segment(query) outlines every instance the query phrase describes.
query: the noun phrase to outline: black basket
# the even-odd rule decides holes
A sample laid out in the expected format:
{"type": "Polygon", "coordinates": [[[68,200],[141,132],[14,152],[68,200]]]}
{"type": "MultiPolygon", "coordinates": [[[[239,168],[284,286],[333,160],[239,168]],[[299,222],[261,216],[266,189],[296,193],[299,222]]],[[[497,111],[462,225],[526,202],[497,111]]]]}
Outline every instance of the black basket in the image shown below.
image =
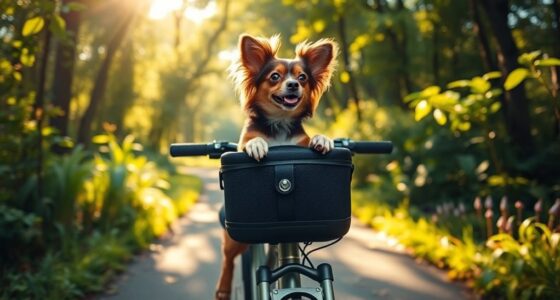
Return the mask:
{"type": "Polygon", "coordinates": [[[340,238],[348,232],[350,225],[350,185],[353,166],[351,151],[341,148],[335,148],[325,156],[307,148],[292,146],[271,147],[268,154],[260,163],[241,152],[223,154],[221,160],[220,183],[225,195],[226,230],[233,239],[245,243],[276,243],[326,241],[340,238]]]}

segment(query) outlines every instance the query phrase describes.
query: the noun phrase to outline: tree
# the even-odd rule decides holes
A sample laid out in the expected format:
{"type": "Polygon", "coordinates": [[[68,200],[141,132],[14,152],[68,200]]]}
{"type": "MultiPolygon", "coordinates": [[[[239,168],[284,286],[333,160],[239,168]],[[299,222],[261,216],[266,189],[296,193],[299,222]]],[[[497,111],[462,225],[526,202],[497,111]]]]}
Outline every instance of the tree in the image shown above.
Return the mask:
{"type": "Polygon", "coordinates": [[[61,15],[66,25],[68,38],[59,40],[56,50],[53,85],[52,89],[53,97],[52,104],[60,110],[58,114],[50,118],[50,125],[57,129],[60,135],[64,136],[68,135],[68,126],[70,107],[70,103],[72,96],[72,85],[74,77],[74,70],[76,51],[77,39],[78,39],[81,15],[80,9],[70,9],[70,3],[77,4],[81,4],[82,0],[62,0],[62,6],[68,11],[61,15]]]}
{"type": "Polygon", "coordinates": [[[115,54],[121,45],[128,30],[133,21],[145,3],[144,1],[136,2],[133,1],[129,2],[123,2],[133,6],[129,8],[124,5],[122,15],[118,18],[119,20],[106,46],[106,53],[96,76],[90,98],[89,104],[81,119],[79,127],[77,139],[78,143],[88,145],[91,137],[92,124],[98,108],[102,104],[105,94],[108,78],[109,71],[115,54]]]}
{"type": "MultiPolygon", "coordinates": [[[[223,10],[217,26],[208,33],[208,38],[197,51],[191,55],[191,60],[188,61],[181,51],[181,21],[177,19],[183,17],[183,13],[174,13],[175,27],[174,49],[176,57],[175,63],[164,71],[161,75],[162,88],[163,92],[162,98],[165,102],[161,103],[161,107],[155,112],[150,133],[150,139],[157,147],[162,141],[166,142],[173,138],[171,134],[177,132],[178,121],[180,116],[185,117],[186,125],[183,131],[185,135],[185,139],[189,141],[193,141],[195,134],[195,125],[197,114],[204,103],[205,99],[198,97],[187,97],[194,93],[198,86],[198,82],[204,76],[213,71],[209,68],[212,58],[215,53],[216,45],[221,35],[225,32],[228,21],[230,1],[226,0],[223,5],[223,10]]],[[[181,12],[187,7],[183,6],[180,10],[181,12]]]]}
{"type": "MultiPolygon", "coordinates": [[[[519,53],[518,48],[514,40],[508,24],[509,4],[508,0],[490,0],[481,2],[483,8],[486,14],[497,43],[497,48],[498,64],[503,76],[503,81],[514,70],[519,67],[517,60],[519,53]]],[[[531,130],[528,102],[525,93],[524,85],[522,83],[514,89],[505,93],[502,105],[505,112],[506,124],[507,129],[514,145],[518,147],[523,155],[532,154],[534,151],[534,145],[531,130]]]]}
{"type": "Polygon", "coordinates": [[[469,8],[471,16],[473,20],[473,31],[476,35],[478,39],[479,54],[484,65],[486,72],[497,70],[497,66],[492,58],[492,55],[488,38],[480,17],[479,10],[479,0],[469,0],[469,8]]]}
{"type": "Polygon", "coordinates": [[[99,109],[100,113],[93,125],[99,127],[103,121],[115,125],[117,135],[121,135],[126,133],[124,122],[127,113],[134,104],[137,96],[134,90],[134,86],[136,79],[134,75],[135,69],[135,57],[134,53],[135,47],[135,43],[132,37],[127,37],[123,43],[113,64],[112,72],[109,76],[112,78],[117,78],[120,80],[112,80],[108,83],[106,95],[106,100],[102,104],[99,109]]]}

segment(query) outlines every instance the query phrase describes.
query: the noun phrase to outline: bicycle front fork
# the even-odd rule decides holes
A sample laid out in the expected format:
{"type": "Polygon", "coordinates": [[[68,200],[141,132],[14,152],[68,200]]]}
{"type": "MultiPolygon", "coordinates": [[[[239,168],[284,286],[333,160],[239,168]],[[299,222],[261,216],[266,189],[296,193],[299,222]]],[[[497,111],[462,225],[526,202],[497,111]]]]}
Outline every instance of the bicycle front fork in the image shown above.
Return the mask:
{"type": "Polygon", "coordinates": [[[303,296],[318,300],[334,300],[333,282],[334,278],[331,266],[325,263],[320,265],[315,269],[296,263],[290,263],[273,270],[266,266],[261,266],[257,271],[257,281],[259,289],[259,300],[269,299],[276,300],[286,299],[288,297],[301,297],[303,296]],[[270,285],[287,274],[299,274],[304,275],[313,280],[320,283],[321,287],[312,288],[290,287],[279,289],[274,289],[271,294],[270,285]]]}

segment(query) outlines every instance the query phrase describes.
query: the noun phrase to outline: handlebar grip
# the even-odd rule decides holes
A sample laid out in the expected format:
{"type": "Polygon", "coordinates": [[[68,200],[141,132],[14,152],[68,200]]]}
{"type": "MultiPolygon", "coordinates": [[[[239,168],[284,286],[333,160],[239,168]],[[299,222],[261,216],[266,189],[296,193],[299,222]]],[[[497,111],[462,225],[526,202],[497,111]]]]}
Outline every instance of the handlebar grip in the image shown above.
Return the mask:
{"type": "Polygon", "coordinates": [[[213,145],[209,144],[187,143],[174,143],[176,144],[171,144],[170,149],[170,154],[172,157],[191,156],[201,156],[210,154],[213,145]]]}
{"type": "Polygon", "coordinates": [[[364,142],[357,141],[352,144],[351,150],[356,153],[360,153],[383,154],[388,154],[392,152],[393,146],[392,142],[386,141],[374,142],[370,142],[362,141],[364,142]]]}

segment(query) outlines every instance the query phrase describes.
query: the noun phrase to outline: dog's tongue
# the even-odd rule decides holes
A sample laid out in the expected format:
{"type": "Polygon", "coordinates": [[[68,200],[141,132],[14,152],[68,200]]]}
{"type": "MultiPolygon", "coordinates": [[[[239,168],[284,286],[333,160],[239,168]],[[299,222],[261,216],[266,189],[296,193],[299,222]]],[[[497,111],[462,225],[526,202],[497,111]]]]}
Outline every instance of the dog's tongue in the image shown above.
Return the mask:
{"type": "Polygon", "coordinates": [[[285,103],[292,104],[293,104],[297,103],[298,99],[297,97],[284,97],[283,99],[285,103]]]}

